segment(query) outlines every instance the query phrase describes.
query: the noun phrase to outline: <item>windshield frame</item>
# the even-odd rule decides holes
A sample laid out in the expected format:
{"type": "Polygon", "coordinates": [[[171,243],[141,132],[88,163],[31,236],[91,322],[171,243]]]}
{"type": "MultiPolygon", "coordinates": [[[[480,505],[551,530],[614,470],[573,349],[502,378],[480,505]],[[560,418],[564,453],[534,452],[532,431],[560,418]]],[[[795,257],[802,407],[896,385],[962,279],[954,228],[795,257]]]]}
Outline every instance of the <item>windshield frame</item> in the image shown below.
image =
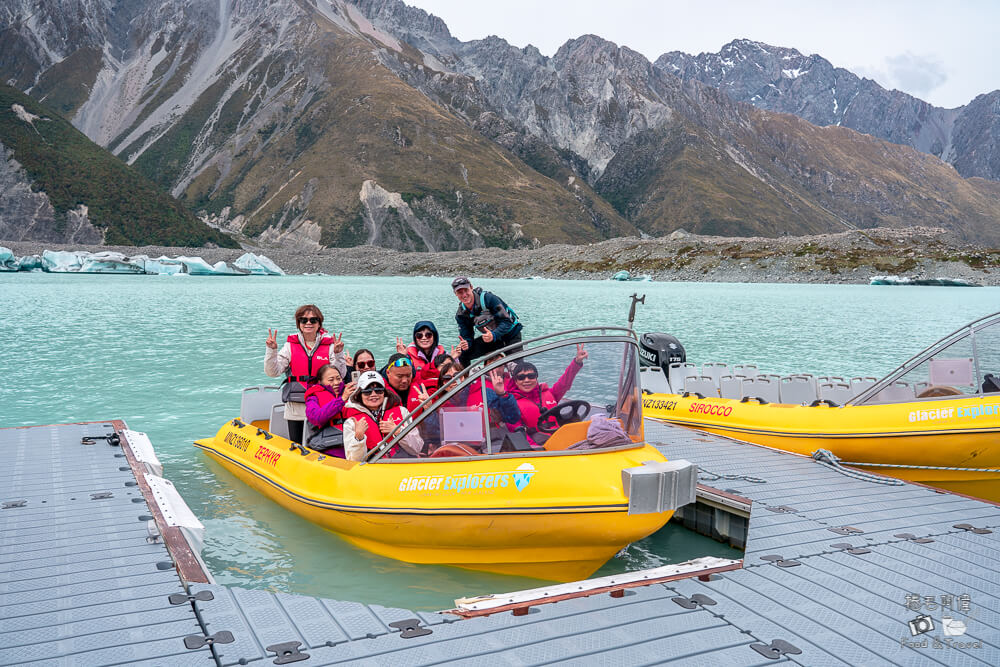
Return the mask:
{"type": "Polygon", "coordinates": [[[975,395],[981,395],[983,379],[979,361],[980,356],[977,348],[976,333],[989,326],[1000,326],[1000,311],[972,321],[935,342],[903,363],[870,388],[847,401],[844,405],[862,405],[871,404],[871,400],[884,389],[939,352],[953,345],[966,337],[970,338],[975,376],[976,388],[975,395]]]}
{"type": "MultiPolygon", "coordinates": [[[[397,461],[388,458],[384,455],[413,429],[418,427],[428,414],[442,407],[455,395],[467,387],[486,378],[488,373],[513,361],[563,347],[591,343],[624,343],[625,354],[633,356],[634,372],[638,373],[638,338],[633,330],[622,327],[590,327],[556,332],[507,346],[488,355],[490,357],[503,353],[505,357],[488,364],[485,359],[476,361],[458,374],[466,376],[452,388],[440,387],[419,407],[425,412],[417,418],[402,422],[389,432],[377,447],[368,452],[362,463],[391,462],[406,463],[432,460],[421,458],[402,458],[397,461]],[[515,352],[509,352],[513,348],[521,348],[515,352]]],[[[464,457],[450,457],[445,460],[480,460],[486,458],[506,458],[557,454],[564,455],[577,455],[634,448],[645,445],[644,433],[643,440],[630,444],[592,450],[570,451],[545,451],[502,453],[464,457]]],[[[623,362],[618,379],[618,400],[621,401],[621,388],[624,384],[627,365],[623,362]]],[[[640,399],[639,404],[640,426],[642,422],[640,399]]]]}

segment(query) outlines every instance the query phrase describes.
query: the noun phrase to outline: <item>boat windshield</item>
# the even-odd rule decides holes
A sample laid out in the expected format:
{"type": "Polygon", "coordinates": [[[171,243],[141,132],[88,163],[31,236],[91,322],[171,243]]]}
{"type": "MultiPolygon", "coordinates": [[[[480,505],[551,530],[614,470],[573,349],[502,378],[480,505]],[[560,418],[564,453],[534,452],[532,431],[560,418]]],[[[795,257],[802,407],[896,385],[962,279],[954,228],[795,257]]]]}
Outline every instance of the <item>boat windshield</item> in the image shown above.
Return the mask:
{"type": "Polygon", "coordinates": [[[398,428],[384,444],[370,454],[368,461],[397,461],[418,449],[421,457],[455,457],[505,455],[527,455],[567,451],[578,452],[622,446],[632,446],[643,441],[637,347],[634,336],[624,329],[621,335],[576,336],[558,339],[556,335],[524,343],[523,349],[476,362],[469,369],[454,375],[446,371],[439,389],[415,411],[413,421],[398,428]],[[397,445],[391,457],[383,456],[397,445]]]}
{"type": "Polygon", "coordinates": [[[942,400],[962,398],[1000,391],[1000,312],[967,325],[919,353],[895,370],[874,386],[850,402],[857,405],[893,403],[920,400],[942,400]]]}

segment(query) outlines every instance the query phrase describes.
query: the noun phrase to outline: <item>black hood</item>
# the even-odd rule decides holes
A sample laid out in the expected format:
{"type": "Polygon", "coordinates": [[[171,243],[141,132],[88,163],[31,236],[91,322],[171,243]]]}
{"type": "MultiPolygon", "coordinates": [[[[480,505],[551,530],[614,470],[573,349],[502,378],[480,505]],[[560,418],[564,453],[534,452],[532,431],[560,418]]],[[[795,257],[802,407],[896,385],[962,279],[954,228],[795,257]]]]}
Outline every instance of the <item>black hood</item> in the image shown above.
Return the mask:
{"type": "Polygon", "coordinates": [[[433,342],[432,351],[439,343],[439,334],[433,322],[429,321],[419,321],[414,325],[413,332],[413,343],[419,350],[419,346],[416,341],[416,332],[424,328],[429,328],[433,335],[433,342]]]}

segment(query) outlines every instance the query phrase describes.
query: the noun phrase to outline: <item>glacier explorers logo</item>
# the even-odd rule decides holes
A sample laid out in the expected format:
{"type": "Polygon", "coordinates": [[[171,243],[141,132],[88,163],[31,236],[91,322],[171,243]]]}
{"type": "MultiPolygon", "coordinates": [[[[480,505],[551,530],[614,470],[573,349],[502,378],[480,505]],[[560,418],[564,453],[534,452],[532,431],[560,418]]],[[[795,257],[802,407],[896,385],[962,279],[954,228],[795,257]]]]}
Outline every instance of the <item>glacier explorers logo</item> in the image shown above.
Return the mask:
{"type": "Polygon", "coordinates": [[[530,483],[537,471],[532,464],[525,462],[518,466],[515,470],[492,473],[471,473],[462,475],[440,476],[423,476],[407,477],[401,480],[398,487],[398,491],[448,491],[459,493],[470,491],[484,491],[489,492],[499,488],[505,488],[513,484],[514,488],[519,492],[523,491],[530,483]]]}

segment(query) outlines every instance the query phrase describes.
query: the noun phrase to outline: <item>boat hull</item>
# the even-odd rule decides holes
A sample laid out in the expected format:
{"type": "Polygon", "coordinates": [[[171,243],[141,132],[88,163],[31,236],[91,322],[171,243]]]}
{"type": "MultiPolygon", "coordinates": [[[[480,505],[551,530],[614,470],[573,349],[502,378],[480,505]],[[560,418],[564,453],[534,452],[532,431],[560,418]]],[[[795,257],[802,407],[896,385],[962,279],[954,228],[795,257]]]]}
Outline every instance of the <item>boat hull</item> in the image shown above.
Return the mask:
{"type": "Polygon", "coordinates": [[[843,461],[864,464],[889,464],[892,468],[879,465],[857,466],[872,472],[1000,503],[1000,418],[992,404],[1000,404],[1000,398],[975,397],[933,402],[924,401],[864,406],[809,406],[747,402],[732,399],[687,397],[671,394],[649,394],[643,397],[646,416],[691,428],[809,456],[819,449],[829,450],[843,461]],[[939,467],[981,469],[977,470],[938,470],[939,467]]]}
{"type": "Polygon", "coordinates": [[[629,543],[653,533],[665,524],[673,512],[628,515],[620,469],[664,458],[650,446],[608,452],[517,458],[483,457],[470,460],[425,459],[362,465],[313,453],[303,456],[278,435],[266,439],[249,426],[241,428],[229,423],[213,438],[194,443],[239,479],[292,512],[335,533],[356,546],[387,557],[413,563],[436,564],[557,581],[585,579],[629,543]]]}

